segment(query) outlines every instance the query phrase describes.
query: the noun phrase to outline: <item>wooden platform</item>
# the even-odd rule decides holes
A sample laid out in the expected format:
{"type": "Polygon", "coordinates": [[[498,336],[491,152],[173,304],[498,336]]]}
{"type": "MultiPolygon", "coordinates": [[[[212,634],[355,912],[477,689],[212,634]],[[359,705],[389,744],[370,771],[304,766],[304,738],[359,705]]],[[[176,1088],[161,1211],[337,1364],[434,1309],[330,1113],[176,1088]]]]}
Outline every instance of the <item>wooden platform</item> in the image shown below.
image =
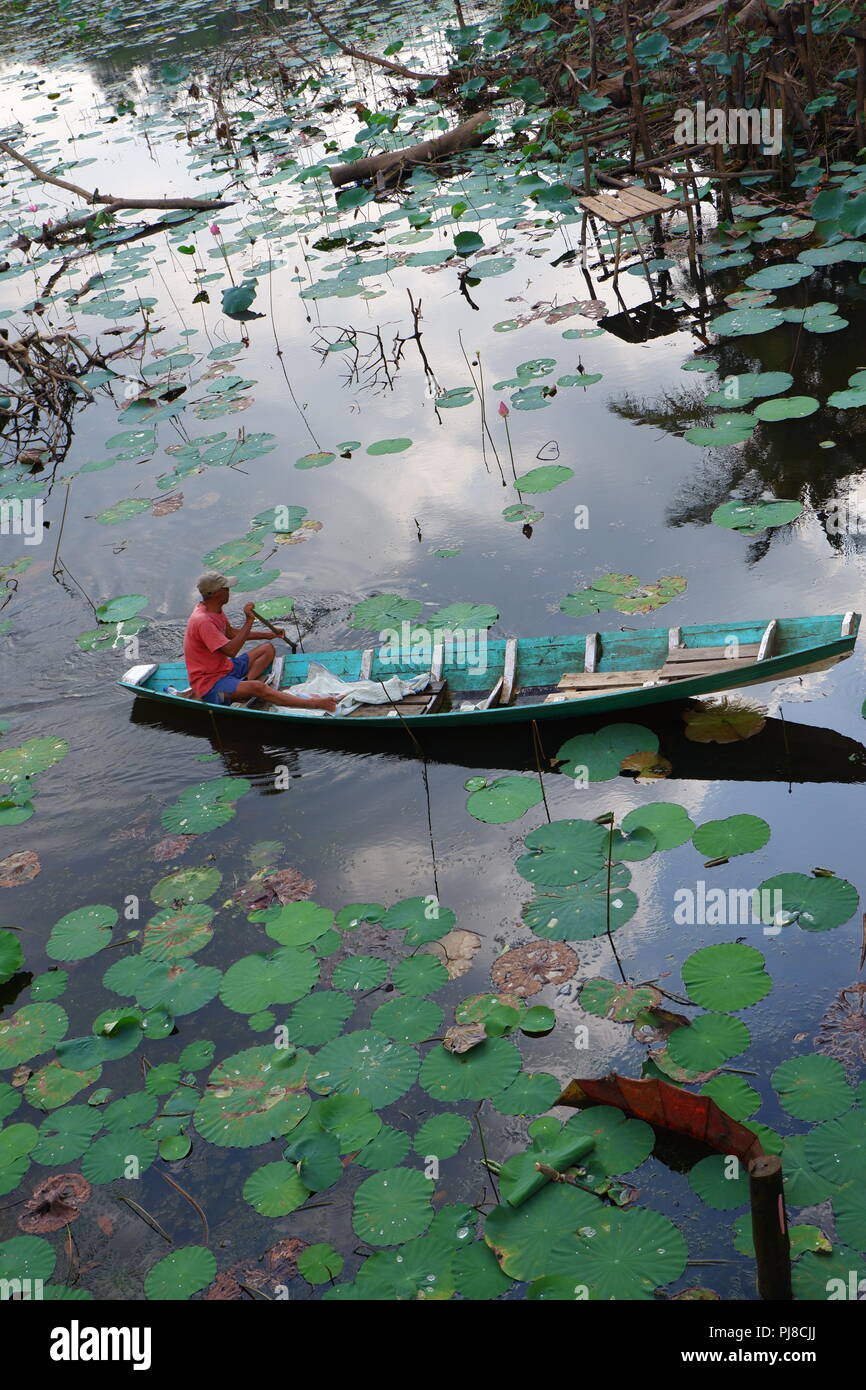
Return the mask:
{"type": "Polygon", "coordinates": [[[625,189],[581,197],[578,201],[584,212],[591,214],[612,227],[617,227],[658,214],[676,209],[681,205],[675,200],[638,186],[631,186],[625,189]]]}

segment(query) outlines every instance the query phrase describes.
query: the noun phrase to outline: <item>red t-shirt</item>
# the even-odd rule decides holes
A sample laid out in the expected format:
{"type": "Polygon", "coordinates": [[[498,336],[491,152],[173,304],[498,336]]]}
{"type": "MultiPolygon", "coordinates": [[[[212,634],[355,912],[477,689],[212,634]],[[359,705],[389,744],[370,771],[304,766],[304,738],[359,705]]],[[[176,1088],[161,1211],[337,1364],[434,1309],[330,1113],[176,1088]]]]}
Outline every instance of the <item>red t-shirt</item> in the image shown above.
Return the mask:
{"type": "Polygon", "coordinates": [[[194,609],[187,623],[184,641],[184,655],[189,681],[194,694],[198,697],[205,695],[221,677],[231,672],[233,668],[232,660],[218,650],[228,642],[228,621],[224,614],[211,612],[199,602],[194,609]]]}

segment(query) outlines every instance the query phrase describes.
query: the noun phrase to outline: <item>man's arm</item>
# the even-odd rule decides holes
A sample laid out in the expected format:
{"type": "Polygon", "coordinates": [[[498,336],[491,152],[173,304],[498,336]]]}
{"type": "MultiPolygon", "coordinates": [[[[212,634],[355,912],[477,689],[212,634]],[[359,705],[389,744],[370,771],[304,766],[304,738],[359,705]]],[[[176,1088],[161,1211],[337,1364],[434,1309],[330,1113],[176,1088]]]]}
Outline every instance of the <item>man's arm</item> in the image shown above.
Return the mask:
{"type": "Polygon", "coordinates": [[[230,639],[218,649],[225,657],[234,658],[239,652],[252,635],[252,630],[254,618],[252,612],[253,605],[251,602],[243,606],[246,620],[242,628],[235,630],[230,624],[226,627],[230,639]]]}

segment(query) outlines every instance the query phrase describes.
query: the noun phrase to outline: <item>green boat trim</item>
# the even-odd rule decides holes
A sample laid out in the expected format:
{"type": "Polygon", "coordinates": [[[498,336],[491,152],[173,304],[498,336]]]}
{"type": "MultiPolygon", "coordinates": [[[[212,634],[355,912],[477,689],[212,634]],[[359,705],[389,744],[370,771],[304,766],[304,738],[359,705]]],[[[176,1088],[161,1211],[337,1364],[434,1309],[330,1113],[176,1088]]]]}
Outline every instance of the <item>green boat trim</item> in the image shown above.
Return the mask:
{"type": "Polygon", "coordinates": [[[186,692],[187,674],[183,661],[132,667],[117,684],[140,698],[206,712],[224,719],[339,721],[342,728],[351,723],[365,728],[392,727],[396,721],[446,728],[475,724],[504,724],[606,713],[729,690],[823,670],[850,656],[857,640],[861,615],[850,612],[824,616],[724,623],[550,637],[471,640],[461,631],[436,633],[436,642],[425,649],[423,641],[396,661],[388,647],[296,654],[274,660],[268,680],[284,691],[305,681],[311,661],[318,663],[345,681],[431,674],[431,690],[393,706],[367,705],[343,717],[259,703],[225,705],[206,704],[186,692]]]}

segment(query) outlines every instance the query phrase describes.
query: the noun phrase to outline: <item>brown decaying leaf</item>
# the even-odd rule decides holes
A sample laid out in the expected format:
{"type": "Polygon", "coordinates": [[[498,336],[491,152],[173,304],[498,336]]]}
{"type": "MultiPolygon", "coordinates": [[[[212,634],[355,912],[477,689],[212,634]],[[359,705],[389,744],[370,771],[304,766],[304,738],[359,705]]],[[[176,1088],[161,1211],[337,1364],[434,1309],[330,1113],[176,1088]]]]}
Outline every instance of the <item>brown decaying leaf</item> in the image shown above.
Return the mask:
{"type": "Polygon", "coordinates": [[[455,1024],[447,1030],[443,1040],[443,1046],[450,1052],[456,1055],[464,1054],[486,1040],[487,1036],[483,1023],[455,1024]]]}
{"type": "Polygon", "coordinates": [[[822,1019],[816,1039],[816,1050],[839,1061],[846,1068],[859,1068],[866,1064],[866,1014],[863,1009],[866,996],[866,983],[856,982],[850,986],[843,988],[829,1006],[822,1019]]]}
{"type": "Polygon", "coordinates": [[[676,1028],[689,1025],[690,1020],[686,1017],[659,1007],[654,1007],[642,1011],[634,1020],[632,1029],[634,1038],[640,1043],[647,1044],[665,1041],[676,1028]]]}
{"type": "Polygon", "coordinates": [[[573,977],[578,967],[579,959],[573,949],[564,943],[541,941],[534,941],[506,952],[495,961],[491,969],[491,977],[497,990],[508,991],[522,998],[533,996],[549,983],[559,984],[573,977]]]}
{"type": "Polygon", "coordinates": [[[80,1209],[90,1198],[91,1188],[89,1183],[82,1175],[75,1173],[51,1175],[38,1184],[18,1219],[18,1228],[28,1234],[35,1235],[50,1234],[77,1219],[80,1214],[80,1209]]]}
{"type": "Polygon", "coordinates": [[[10,1084],[16,1088],[20,1088],[24,1086],[32,1074],[32,1069],[25,1064],[20,1064],[15,1067],[10,1080],[10,1084]]]}
{"type": "Polygon", "coordinates": [[[647,781],[664,779],[668,777],[672,770],[672,763],[666,758],[656,752],[647,751],[632,754],[623,759],[620,766],[622,772],[633,772],[637,774],[637,781],[643,780],[647,781]]]}
{"type": "Polygon", "coordinates": [[[151,847],[151,856],[155,861],[162,862],[175,859],[185,853],[198,837],[192,834],[167,835],[151,847]]]}
{"type": "Polygon", "coordinates": [[[96,1219],[100,1229],[107,1238],[113,1236],[114,1227],[110,1218],[105,1215],[99,1215],[96,1219]]]}
{"type": "Polygon", "coordinates": [[[158,517],[171,514],[182,508],[184,503],[184,494],[180,492],[161,499],[155,502],[151,510],[151,516],[158,517]]]}
{"type": "Polygon", "coordinates": [[[682,716],[686,725],[685,734],[689,740],[699,742],[713,742],[723,744],[742,741],[759,733],[766,725],[766,709],[738,697],[721,697],[702,702],[702,708],[687,708],[682,716]]]}
{"type": "Polygon", "coordinates": [[[248,912],[259,911],[276,904],[282,905],[303,900],[309,899],[315,888],[315,883],[307,879],[298,871],[291,867],[273,872],[254,874],[248,882],[234,894],[234,901],[248,912]]]}
{"type": "Polygon", "coordinates": [[[287,1238],[278,1242],[257,1259],[241,1260],[218,1275],[205,1294],[205,1300],[216,1301],[255,1299],[255,1293],[251,1294],[243,1287],[264,1293],[273,1299],[275,1285],[286,1284],[299,1277],[297,1258],[307,1247],[309,1242],[299,1238],[287,1238]]]}
{"type": "Polygon", "coordinates": [[[458,979],[470,969],[475,954],[481,945],[481,938],[475,933],[459,928],[455,928],[447,933],[444,937],[427,945],[426,952],[436,956],[445,967],[450,980],[458,979]]]}
{"type": "Polygon", "coordinates": [[[41,870],[41,865],[37,854],[32,851],[21,851],[8,856],[0,861],[0,887],[14,887],[19,886],[35,878],[41,870]]]}
{"type": "Polygon", "coordinates": [[[276,544],[298,544],[303,542],[313,534],[321,530],[324,524],[319,521],[308,519],[303,521],[295,531],[287,534],[276,534],[273,538],[276,544]]]}

